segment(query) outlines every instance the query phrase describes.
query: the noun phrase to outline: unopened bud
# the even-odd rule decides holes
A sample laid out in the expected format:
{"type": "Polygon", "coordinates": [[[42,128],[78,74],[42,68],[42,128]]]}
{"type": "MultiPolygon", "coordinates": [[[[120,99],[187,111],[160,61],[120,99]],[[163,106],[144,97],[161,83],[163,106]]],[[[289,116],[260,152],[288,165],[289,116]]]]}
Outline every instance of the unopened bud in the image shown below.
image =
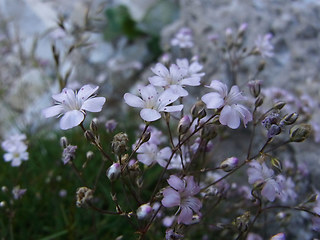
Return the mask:
{"type": "Polygon", "coordinates": [[[248,24],[246,23],[242,23],[239,28],[238,31],[238,36],[241,37],[243,36],[248,26],[248,24]]]}
{"type": "Polygon", "coordinates": [[[110,133],[114,131],[117,125],[117,122],[113,119],[109,120],[105,123],[105,125],[106,129],[108,133],[110,133]]]}
{"type": "Polygon", "coordinates": [[[86,154],[86,156],[87,160],[91,160],[93,158],[94,154],[92,151],[88,151],[86,154]]]}
{"type": "Polygon", "coordinates": [[[86,187],[81,187],[77,189],[76,195],[77,199],[76,203],[77,207],[82,207],[86,205],[87,201],[90,201],[93,197],[93,190],[90,189],[86,187]]]}
{"type": "Polygon", "coordinates": [[[287,104],[284,102],[277,102],[273,107],[273,109],[277,109],[280,110],[287,104]]]}
{"type": "Polygon", "coordinates": [[[2,192],[5,193],[9,190],[8,189],[6,186],[2,186],[1,189],[2,192]]]}
{"type": "Polygon", "coordinates": [[[148,132],[144,133],[141,139],[141,143],[139,144],[141,144],[145,143],[149,141],[151,136],[151,132],[148,132]]]}
{"type": "Polygon", "coordinates": [[[237,166],[239,162],[238,158],[234,157],[230,157],[225,160],[220,164],[220,168],[227,172],[231,171],[232,170],[237,167],[237,166]]]}
{"type": "Polygon", "coordinates": [[[149,203],[148,203],[141,205],[137,210],[137,215],[138,219],[145,219],[151,216],[152,212],[153,212],[153,208],[151,207],[149,203]]]}
{"type": "Polygon", "coordinates": [[[206,115],[205,110],[203,113],[203,111],[205,107],[205,106],[204,102],[200,101],[199,101],[195,103],[191,109],[191,114],[193,118],[193,119],[198,118],[202,118],[206,115]]]}
{"type": "Polygon", "coordinates": [[[312,203],[316,201],[317,201],[318,195],[319,194],[312,194],[312,195],[308,197],[308,199],[304,202],[307,203],[312,203]]]}
{"type": "Polygon", "coordinates": [[[0,204],[0,208],[2,208],[6,206],[6,202],[5,201],[1,201],[0,204]]]}
{"type": "Polygon", "coordinates": [[[90,129],[93,133],[97,133],[98,128],[97,125],[97,119],[96,118],[92,120],[90,124],[90,129]]]}
{"type": "Polygon", "coordinates": [[[113,139],[111,144],[112,150],[115,154],[120,155],[126,152],[127,150],[128,137],[126,133],[121,133],[123,132],[116,134],[113,139]]]}
{"type": "Polygon", "coordinates": [[[117,162],[117,163],[112,164],[108,169],[106,173],[106,176],[111,180],[109,181],[113,181],[117,180],[121,173],[121,168],[120,163],[117,162]]]}
{"type": "Polygon", "coordinates": [[[258,70],[259,72],[263,71],[263,70],[265,67],[266,62],[265,61],[261,61],[258,66],[258,70]]]}
{"type": "Polygon", "coordinates": [[[60,138],[60,145],[62,148],[66,148],[68,144],[68,141],[66,137],[64,136],[60,138]]]}
{"type": "Polygon", "coordinates": [[[255,107],[260,107],[263,103],[264,100],[263,99],[260,95],[259,98],[258,96],[255,102],[255,107]]]}
{"type": "Polygon", "coordinates": [[[267,136],[269,139],[272,138],[277,135],[281,133],[281,129],[278,125],[274,124],[272,124],[268,130],[267,135],[267,136]]]}
{"type": "Polygon", "coordinates": [[[251,80],[253,81],[249,81],[248,84],[250,92],[251,93],[253,97],[257,98],[259,95],[261,91],[261,85],[262,81],[260,80],[251,80]]]}
{"type": "Polygon", "coordinates": [[[190,126],[191,122],[190,118],[188,118],[190,117],[186,115],[180,119],[178,126],[178,132],[180,135],[185,134],[188,130],[190,126]]]}
{"type": "Polygon", "coordinates": [[[290,113],[292,114],[288,114],[284,116],[280,122],[280,125],[291,125],[295,123],[298,118],[299,115],[296,113],[290,113]]]}
{"type": "Polygon", "coordinates": [[[308,124],[301,124],[293,126],[290,130],[290,141],[293,142],[301,142],[307,139],[309,136],[311,132],[311,126],[308,124]]]}
{"type": "Polygon", "coordinates": [[[87,130],[86,130],[84,134],[84,135],[87,140],[87,141],[92,142],[94,142],[96,139],[93,133],[91,132],[93,131],[87,130]]]}
{"type": "Polygon", "coordinates": [[[271,158],[271,162],[272,166],[276,168],[280,173],[282,170],[282,165],[280,161],[276,158],[271,158]]]}

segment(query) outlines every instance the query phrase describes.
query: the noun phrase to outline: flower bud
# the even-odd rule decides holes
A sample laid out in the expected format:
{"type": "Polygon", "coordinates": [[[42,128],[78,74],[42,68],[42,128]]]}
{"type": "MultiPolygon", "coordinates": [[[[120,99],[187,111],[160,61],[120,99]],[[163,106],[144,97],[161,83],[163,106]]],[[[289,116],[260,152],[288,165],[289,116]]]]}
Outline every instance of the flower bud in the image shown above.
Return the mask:
{"type": "Polygon", "coordinates": [[[60,145],[62,148],[66,148],[68,144],[68,141],[66,137],[64,136],[60,138],[60,145]]]}
{"type": "Polygon", "coordinates": [[[84,134],[84,135],[87,140],[87,141],[92,142],[94,142],[96,140],[94,134],[93,135],[92,131],[88,130],[86,130],[84,134]]]}
{"type": "Polygon", "coordinates": [[[258,68],[257,68],[259,72],[263,71],[263,70],[265,67],[266,62],[265,61],[261,61],[258,66],[258,68]]]}
{"type": "Polygon", "coordinates": [[[2,208],[6,206],[6,202],[5,201],[1,201],[0,204],[0,208],[2,208]]]}
{"type": "Polygon", "coordinates": [[[114,131],[117,125],[117,122],[113,119],[109,120],[105,123],[105,125],[106,129],[108,133],[110,133],[114,131]]]}
{"type": "Polygon", "coordinates": [[[145,219],[151,216],[152,212],[153,212],[153,208],[151,207],[149,203],[148,203],[141,205],[137,210],[136,214],[137,214],[138,219],[145,219]]]}
{"type": "Polygon", "coordinates": [[[267,136],[269,139],[272,138],[277,135],[281,133],[281,129],[278,125],[274,124],[272,124],[268,130],[267,135],[267,136]]]}
{"type": "Polygon", "coordinates": [[[97,133],[98,128],[97,125],[97,119],[95,118],[91,121],[90,125],[90,129],[93,133],[97,133]]]}
{"type": "Polygon", "coordinates": [[[145,132],[142,137],[141,140],[141,141],[140,145],[149,141],[151,136],[151,132],[145,132]]]}
{"type": "Polygon", "coordinates": [[[225,160],[220,164],[220,168],[227,172],[231,171],[232,170],[237,167],[237,166],[239,162],[238,158],[234,157],[230,157],[225,160]]]}
{"type": "Polygon", "coordinates": [[[188,118],[190,117],[186,115],[180,119],[178,126],[178,132],[180,135],[185,134],[188,130],[190,126],[191,122],[190,118],[188,118]]]}
{"type": "Polygon", "coordinates": [[[251,80],[253,81],[249,81],[248,84],[251,95],[256,98],[258,97],[261,91],[261,85],[262,81],[260,80],[251,80]]]}
{"type": "Polygon", "coordinates": [[[309,136],[311,132],[311,126],[308,124],[301,124],[293,126],[290,130],[290,141],[293,142],[301,142],[307,139],[309,136]]]}
{"type": "Polygon", "coordinates": [[[88,151],[86,154],[86,156],[87,160],[91,160],[93,158],[94,154],[92,151],[88,151]]]}
{"type": "Polygon", "coordinates": [[[278,102],[272,107],[275,109],[281,110],[286,104],[285,102],[280,102],[282,101],[278,102]]]}
{"type": "Polygon", "coordinates": [[[123,132],[116,134],[113,139],[111,144],[112,150],[115,154],[120,155],[126,152],[127,150],[128,137],[126,133],[121,133],[123,132]]]}
{"type": "Polygon", "coordinates": [[[282,170],[282,165],[280,161],[276,158],[272,157],[274,158],[271,158],[271,162],[272,166],[279,170],[280,173],[282,170]]]}
{"type": "Polygon", "coordinates": [[[6,186],[2,186],[1,189],[2,192],[5,193],[9,190],[8,189],[6,186]]]}
{"type": "Polygon", "coordinates": [[[311,203],[316,202],[318,198],[318,194],[311,194],[313,195],[309,196],[305,202],[306,203],[311,203]]]}
{"type": "Polygon", "coordinates": [[[76,195],[77,199],[76,203],[77,207],[81,207],[85,206],[86,202],[91,200],[93,197],[93,190],[90,189],[86,187],[81,187],[77,189],[76,195]]]}
{"type": "Polygon", "coordinates": [[[238,36],[241,37],[243,36],[248,26],[248,24],[246,23],[242,23],[239,28],[238,31],[238,36]]]}
{"type": "Polygon", "coordinates": [[[109,181],[113,181],[117,180],[121,173],[121,167],[119,163],[117,162],[113,164],[108,168],[108,169],[106,173],[106,176],[111,180],[109,181]]]}
{"type": "Polygon", "coordinates": [[[298,118],[299,115],[296,113],[290,113],[292,114],[288,114],[283,117],[280,122],[280,125],[291,125],[295,123],[298,118]]]}
{"type": "Polygon", "coordinates": [[[259,98],[258,96],[255,102],[255,107],[259,107],[263,104],[263,100],[264,101],[262,97],[259,96],[259,98]]]}
{"type": "Polygon", "coordinates": [[[191,114],[193,118],[193,119],[198,118],[203,118],[206,114],[205,110],[205,106],[204,102],[200,101],[196,102],[191,109],[191,114]]]}

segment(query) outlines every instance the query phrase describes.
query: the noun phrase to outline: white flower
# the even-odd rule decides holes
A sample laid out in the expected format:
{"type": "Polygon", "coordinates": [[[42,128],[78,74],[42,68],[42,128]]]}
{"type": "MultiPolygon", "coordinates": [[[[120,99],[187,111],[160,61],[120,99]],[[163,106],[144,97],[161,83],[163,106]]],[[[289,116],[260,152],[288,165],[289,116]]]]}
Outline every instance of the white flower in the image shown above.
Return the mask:
{"type": "Polygon", "coordinates": [[[157,145],[150,143],[147,142],[147,143],[142,144],[137,151],[138,155],[137,156],[138,161],[139,161],[149,166],[150,165],[156,162],[159,162],[159,164],[169,158],[171,154],[171,149],[168,147],[166,147],[160,150],[159,149],[157,146],[157,145]]]}
{"type": "Polygon", "coordinates": [[[93,94],[97,91],[99,87],[97,86],[84,85],[77,93],[71,89],[67,88],[63,89],[61,93],[51,96],[56,101],[56,105],[43,110],[43,114],[46,118],[63,115],[60,121],[60,128],[64,130],[72,128],[79,125],[84,119],[87,111],[92,112],[100,112],[106,100],[104,97],[94,97],[93,94]]]}
{"type": "Polygon", "coordinates": [[[198,61],[193,61],[190,65],[189,62],[187,59],[177,59],[176,62],[177,62],[177,66],[182,70],[180,71],[184,74],[183,77],[183,83],[184,85],[195,86],[199,86],[200,84],[201,77],[202,77],[206,74],[202,72],[199,71],[201,71],[203,67],[198,61]]]}
{"type": "Polygon", "coordinates": [[[222,108],[220,115],[219,120],[222,125],[226,125],[231,128],[234,129],[238,128],[240,124],[240,120],[241,118],[245,126],[248,122],[252,120],[252,115],[247,108],[243,105],[238,103],[244,100],[244,98],[236,85],[232,86],[230,92],[228,93],[227,85],[217,80],[213,80],[210,85],[206,87],[212,88],[215,91],[204,95],[201,99],[206,104],[208,109],[215,109],[222,108]]]}
{"type": "Polygon", "coordinates": [[[273,50],[274,48],[272,44],[271,45],[270,41],[272,37],[272,34],[269,33],[263,36],[263,37],[259,35],[255,42],[255,50],[259,53],[260,53],[263,58],[268,57],[272,57],[274,54],[273,50]]]}
{"type": "Polygon", "coordinates": [[[26,139],[26,137],[24,134],[17,134],[19,135],[14,135],[10,137],[6,140],[2,142],[1,146],[6,152],[3,157],[6,162],[11,162],[11,165],[15,167],[16,166],[20,166],[22,162],[23,161],[27,161],[29,158],[29,154],[27,151],[27,145],[22,141],[26,139]]]}
{"type": "Polygon", "coordinates": [[[165,90],[160,94],[153,85],[149,85],[141,88],[139,90],[141,98],[130,93],[125,93],[124,98],[125,102],[130,106],[134,107],[141,108],[140,115],[143,120],[150,122],[158,120],[161,116],[160,112],[177,112],[182,110],[183,106],[184,105],[167,106],[177,100],[180,97],[170,89],[165,90]]]}

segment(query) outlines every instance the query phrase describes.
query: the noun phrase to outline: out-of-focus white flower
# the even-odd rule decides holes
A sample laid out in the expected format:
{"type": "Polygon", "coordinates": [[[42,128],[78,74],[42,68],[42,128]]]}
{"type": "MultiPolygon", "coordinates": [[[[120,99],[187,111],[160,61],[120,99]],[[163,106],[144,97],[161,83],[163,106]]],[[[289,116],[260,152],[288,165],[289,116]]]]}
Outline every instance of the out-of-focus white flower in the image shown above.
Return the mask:
{"type": "Polygon", "coordinates": [[[21,165],[22,161],[27,161],[29,158],[29,154],[27,151],[27,146],[24,142],[25,139],[26,141],[26,136],[23,134],[16,134],[18,135],[13,135],[8,138],[7,140],[3,141],[1,145],[2,147],[6,152],[3,157],[6,162],[11,162],[11,165],[15,167],[21,165]]]}
{"type": "Polygon", "coordinates": [[[43,114],[46,118],[63,115],[60,121],[60,128],[64,130],[72,128],[79,125],[84,119],[87,111],[92,112],[100,112],[106,100],[104,97],[94,97],[94,93],[98,90],[99,86],[84,85],[77,93],[71,89],[67,88],[63,89],[61,93],[51,96],[56,101],[56,105],[43,110],[43,114]]]}
{"type": "Polygon", "coordinates": [[[295,191],[295,184],[290,177],[286,178],[282,175],[278,175],[276,180],[280,185],[282,190],[281,195],[279,198],[281,201],[285,203],[291,200],[291,201],[295,201],[297,197],[297,195],[295,191]]]}
{"type": "Polygon", "coordinates": [[[272,37],[272,34],[268,33],[262,37],[261,35],[258,36],[255,42],[255,51],[260,54],[263,58],[268,57],[272,57],[274,54],[273,50],[274,48],[272,44],[271,45],[270,41],[272,37]]]}
{"type": "Polygon", "coordinates": [[[217,109],[221,108],[221,112],[220,115],[219,120],[222,125],[226,125],[231,128],[234,129],[238,128],[240,124],[240,120],[241,118],[245,126],[250,121],[252,121],[252,115],[249,111],[244,105],[240,104],[240,102],[245,100],[237,85],[232,86],[230,92],[228,93],[227,85],[217,80],[213,80],[208,87],[214,90],[214,92],[208,93],[201,97],[202,100],[206,105],[208,109],[217,109]]]}
{"type": "Polygon", "coordinates": [[[138,161],[139,161],[149,166],[154,163],[158,162],[161,166],[160,162],[161,164],[163,161],[167,161],[171,154],[171,149],[168,147],[166,147],[160,150],[159,149],[155,144],[147,142],[142,144],[137,151],[138,155],[137,156],[138,161]]]}
{"type": "Polygon", "coordinates": [[[141,98],[130,93],[126,93],[124,96],[124,99],[127,104],[132,107],[142,108],[140,115],[143,120],[150,122],[155,121],[161,118],[160,112],[177,112],[182,110],[183,106],[184,105],[167,106],[177,100],[180,97],[174,93],[171,89],[164,90],[161,94],[153,85],[149,85],[140,88],[139,91],[141,98]]]}
{"type": "Polygon", "coordinates": [[[178,46],[181,48],[192,48],[194,44],[193,43],[192,32],[190,28],[184,27],[179,30],[171,41],[171,45],[174,46],[178,46]]]}
{"type": "Polygon", "coordinates": [[[12,191],[13,197],[16,201],[17,200],[19,199],[26,193],[27,189],[21,189],[20,186],[15,186],[12,191]]]}

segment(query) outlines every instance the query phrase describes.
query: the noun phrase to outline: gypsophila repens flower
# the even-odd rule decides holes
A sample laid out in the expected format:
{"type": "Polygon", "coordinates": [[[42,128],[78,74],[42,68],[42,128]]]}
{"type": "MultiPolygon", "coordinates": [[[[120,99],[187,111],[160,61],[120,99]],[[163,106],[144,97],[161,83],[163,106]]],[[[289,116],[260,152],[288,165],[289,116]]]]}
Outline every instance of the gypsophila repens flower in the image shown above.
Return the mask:
{"type": "Polygon", "coordinates": [[[132,107],[142,108],[140,115],[142,119],[148,122],[156,121],[161,118],[161,112],[177,112],[182,110],[183,106],[184,105],[167,106],[171,104],[179,98],[179,95],[175,94],[170,88],[160,93],[160,90],[158,90],[152,85],[148,85],[139,89],[139,91],[141,98],[130,93],[126,93],[124,96],[124,99],[127,104],[132,107]]]}
{"type": "Polygon", "coordinates": [[[181,48],[192,48],[194,44],[193,43],[192,31],[190,28],[184,27],[179,30],[171,41],[171,45],[174,46],[178,46],[181,48]]]}
{"type": "Polygon", "coordinates": [[[16,201],[17,200],[21,198],[22,198],[22,196],[26,193],[27,189],[21,189],[20,186],[15,186],[12,191],[13,197],[16,201]]]}
{"type": "Polygon", "coordinates": [[[4,141],[3,141],[1,145],[4,151],[6,151],[6,152],[3,156],[5,162],[11,162],[11,166],[16,167],[21,165],[22,161],[27,161],[29,158],[29,153],[27,152],[27,148],[28,148],[25,142],[24,141],[26,140],[26,136],[23,134],[17,134],[11,136],[4,141]]]}
{"type": "Polygon", "coordinates": [[[239,103],[245,100],[237,85],[232,86],[230,92],[228,93],[227,85],[217,80],[213,80],[208,88],[213,89],[213,92],[205,94],[201,99],[206,105],[208,109],[221,109],[219,120],[222,125],[226,125],[231,128],[234,129],[238,128],[240,124],[240,119],[242,120],[245,126],[250,121],[252,121],[252,113],[243,105],[239,103]]]}
{"type": "Polygon", "coordinates": [[[98,86],[85,85],[77,92],[68,88],[63,89],[61,93],[53,95],[52,98],[56,101],[56,105],[50,107],[43,110],[43,115],[47,118],[57,116],[59,117],[62,116],[60,120],[60,129],[66,130],[77,126],[84,121],[86,115],[86,111],[91,112],[100,112],[106,100],[104,97],[95,97],[94,94],[98,90],[98,86]]]}
{"type": "Polygon", "coordinates": [[[254,51],[260,54],[263,58],[268,57],[272,57],[274,54],[273,50],[274,48],[270,41],[272,38],[273,37],[272,34],[269,33],[263,36],[259,35],[256,40],[255,43],[255,47],[254,51]]]}
{"type": "Polygon", "coordinates": [[[179,206],[179,215],[177,221],[179,223],[188,224],[192,223],[193,212],[199,214],[201,209],[202,205],[201,201],[197,198],[193,197],[200,192],[200,188],[194,180],[193,176],[187,176],[182,179],[172,174],[168,180],[167,180],[170,186],[165,189],[163,193],[162,205],[168,208],[179,206]]]}

